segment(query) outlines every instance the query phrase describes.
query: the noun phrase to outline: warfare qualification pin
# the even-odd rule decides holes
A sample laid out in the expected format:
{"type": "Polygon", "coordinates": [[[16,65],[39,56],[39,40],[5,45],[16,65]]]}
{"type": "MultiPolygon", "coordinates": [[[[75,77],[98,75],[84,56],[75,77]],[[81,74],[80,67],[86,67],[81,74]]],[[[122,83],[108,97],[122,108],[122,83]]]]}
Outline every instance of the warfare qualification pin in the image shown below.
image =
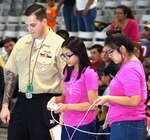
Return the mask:
{"type": "Polygon", "coordinates": [[[27,99],[31,99],[32,97],[33,87],[32,83],[29,83],[27,86],[25,95],[27,99]]]}

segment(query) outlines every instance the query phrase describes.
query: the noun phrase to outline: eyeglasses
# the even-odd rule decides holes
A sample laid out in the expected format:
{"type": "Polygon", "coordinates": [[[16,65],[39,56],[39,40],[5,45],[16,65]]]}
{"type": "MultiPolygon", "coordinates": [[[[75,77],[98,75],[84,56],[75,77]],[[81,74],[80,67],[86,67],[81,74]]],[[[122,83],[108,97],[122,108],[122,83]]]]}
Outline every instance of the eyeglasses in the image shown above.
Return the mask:
{"type": "Polygon", "coordinates": [[[125,13],[118,12],[114,12],[115,15],[123,15],[125,13]]]}
{"type": "Polygon", "coordinates": [[[121,47],[117,47],[113,49],[111,49],[107,51],[108,55],[112,57],[115,50],[119,52],[120,52],[119,48],[121,47]]]}
{"type": "Polygon", "coordinates": [[[114,51],[118,49],[109,49],[111,50],[107,50],[109,51],[107,52],[109,56],[112,56],[114,51]]]}
{"type": "Polygon", "coordinates": [[[70,55],[69,55],[62,53],[60,56],[61,58],[65,60],[69,60],[71,56],[72,57],[74,54],[74,53],[70,55]]]}

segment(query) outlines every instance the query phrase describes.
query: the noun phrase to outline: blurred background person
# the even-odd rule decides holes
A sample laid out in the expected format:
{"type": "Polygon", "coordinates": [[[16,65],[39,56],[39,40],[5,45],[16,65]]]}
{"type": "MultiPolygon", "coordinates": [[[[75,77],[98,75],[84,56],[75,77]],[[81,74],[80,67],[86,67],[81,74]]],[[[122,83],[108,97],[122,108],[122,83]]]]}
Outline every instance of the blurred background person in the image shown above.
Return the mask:
{"type": "Polygon", "coordinates": [[[17,38],[5,38],[7,39],[3,40],[3,46],[7,54],[7,55],[4,59],[4,63],[6,63],[8,59],[8,58],[10,55],[17,41],[17,38]]]}
{"type": "Polygon", "coordinates": [[[90,50],[91,57],[90,57],[92,65],[96,71],[98,68],[99,63],[102,61],[101,55],[102,53],[103,46],[99,44],[95,44],[88,49],[89,50],[90,50]]]}
{"type": "Polygon", "coordinates": [[[101,76],[104,69],[109,66],[116,67],[118,70],[120,66],[114,63],[110,57],[109,58],[108,52],[109,48],[106,46],[104,46],[102,50],[102,56],[101,54],[102,61],[99,63],[97,73],[98,71],[99,78],[100,76],[99,83],[99,96],[101,96],[106,88],[108,86],[104,84],[102,84],[101,80],[101,76]]]}
{"type": "Polygon", "coordinates": [[[57,15],[56,12],[55,0],[46,0],[48,5],[48,7],[46,11],[47,15],[47,23],[50,28],[54,31],[55,28],[57,15]]]}
{"type": "Polygon", "coordinates": [[[140,34],[140,40],[141,38],[140,43],[140,44],[143,49],[144,52],[143,53],[144,57],[148,58],[149,56],[150,58],[150,21],[146,23],[144,27],[145,31],[145,32],[140,34]]]}
{"type": "Polygon", "coordinates": [[[116,65],[109,56],[108,53],[109,48],[106,46],[104,46],[102,50],[102,55],[101,56],[102,60],[99,65],[98,68],[98,75],[100,76],[102,73],[104,69],[105,67],[106,69],[106,67],[111,65],[112,66],[118,67],[119,70],[119,65],[116,65]]]}
{"type": "Polygon", "coordinates": [[[117,28],[121,28],[123,33],[125,33],[132,41],[139,42],[139,29],[138,24],[134,18],[134,17],[130,8],[124,5],[120,5],[116,7],[114,14],[115,14],[114,18],[114,22],[111,24],[110,28],[113,29],[117,28]]]}
{"type": "Polygon", "coordinates": [[[148,91],[146,103],[145,102],[146,106],[146,111],[147,121],[147,125],[149,132],[148,130],[148,135],[150,135],[150,129],[149,131],[150,127],[150,73],[148,73],[146,77],[147,85],[147,91],[148,91]]]}
{"type": "Polygon", "coordinates": [[[69,34],[67,30],[61,29],[57,31],[56,30],[56,34],[57,34],[63,38],[65,41],[69,36],[69,34]]]}
{"type": "Polygon", "coordinates": [[[140,44],[143,50],[143,54],[144,58],[145,58],[143,63],[145,70],[145,71],[147,75],[150,71],[150,21],[148,21],[145,25],[144,27],[145,31],[145,32],[140,34],[140,40],[141,38],[140,43],[140,44]]]}
{"type": "Polygon", "coordinates": [[[57,6],[57,11],[56,9],[57,15],[59,11],[62,5],[63,5],[63,14],[65,23],[66,29],[68,32],[76,32],[78,31],[77,24],[77,17],[75,15],[74,10],[75,0],[59,0],[59,2],[57,6]]]}
{"type": "MultiPolygon", "coordinates": [[[[101,106],[99,111],[97,112],[97,116],[98,124],[97,122],[98,132],[101,133],[110,133],[110,127],[109,127],[107,118],[106,118],[109,107],[108,103],[107,102],[101,106]]],[[[110,66],[108,66],[105,68],[104,69],[100,77],[101,77],[101,79],[102,85],[106,85],[107,86],[102,96],[110,95],[109,94],[109,84],[110,82],[115,76],[118,71],[119,70],[115,68],[117,67],[110,66]]],[[[110,135],[99,135],[98,138],[98,140],[108,140],[110,139],[110,135]]]]}
{"type": "Polygon", "coordinates": [[[76,0],[76,12],[77,16],[78,30],[81,31],[94,32],[95,30],[94,22],[96,17],[96,12],[97,0],[76,0]]]}
{"type": "Polygon", "coordinates": [[[134,53],[137,58],[143,63],[144,59],[143,53],[143,49],[140,45],[140,43],[134,42],[133,41],[134,49],[134,53]]]}

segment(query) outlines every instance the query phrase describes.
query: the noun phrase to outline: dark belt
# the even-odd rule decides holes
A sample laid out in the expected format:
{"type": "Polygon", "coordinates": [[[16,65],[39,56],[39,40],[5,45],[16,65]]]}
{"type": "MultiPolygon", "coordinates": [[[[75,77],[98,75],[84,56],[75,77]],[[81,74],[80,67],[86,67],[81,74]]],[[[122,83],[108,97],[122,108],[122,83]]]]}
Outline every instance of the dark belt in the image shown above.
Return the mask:
{"type": "Polygon", "coordinates": [[[34,94],[36,93],[31,93],[32,97],[31,98],[27,98],[27,97],[26,93],[20,92],[19,91],[18,97],[22,97],[28,99],[41,98],[45,99],[43,98],[49,98],[49,99],[53,97],[54,96],[60,96],[63,94],[59,93],[40,93],[36,94],[38,93],[34,94]]]}

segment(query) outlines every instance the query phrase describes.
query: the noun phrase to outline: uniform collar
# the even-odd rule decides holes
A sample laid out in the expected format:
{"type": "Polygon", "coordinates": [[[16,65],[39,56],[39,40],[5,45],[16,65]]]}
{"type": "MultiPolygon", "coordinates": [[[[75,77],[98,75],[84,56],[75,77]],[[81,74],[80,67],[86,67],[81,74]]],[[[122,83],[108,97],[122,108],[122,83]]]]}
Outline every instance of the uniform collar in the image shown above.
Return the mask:
{"type": "MultiPolygon", "coordinates": [[[[43,45],[48,45],[48,47],[50,43],[49,39],[52,38],[53,32],[51,28],[49,28],[49,32],[45,39],[43,43],[43,45]],[[47,40],[47,38],[48,38],[48,39],[47,40]]],[[[27,41],[26,40],[26,44],[32,44],[34,40],[34,39],[29,33],[29,37],[27,41]]]]}

